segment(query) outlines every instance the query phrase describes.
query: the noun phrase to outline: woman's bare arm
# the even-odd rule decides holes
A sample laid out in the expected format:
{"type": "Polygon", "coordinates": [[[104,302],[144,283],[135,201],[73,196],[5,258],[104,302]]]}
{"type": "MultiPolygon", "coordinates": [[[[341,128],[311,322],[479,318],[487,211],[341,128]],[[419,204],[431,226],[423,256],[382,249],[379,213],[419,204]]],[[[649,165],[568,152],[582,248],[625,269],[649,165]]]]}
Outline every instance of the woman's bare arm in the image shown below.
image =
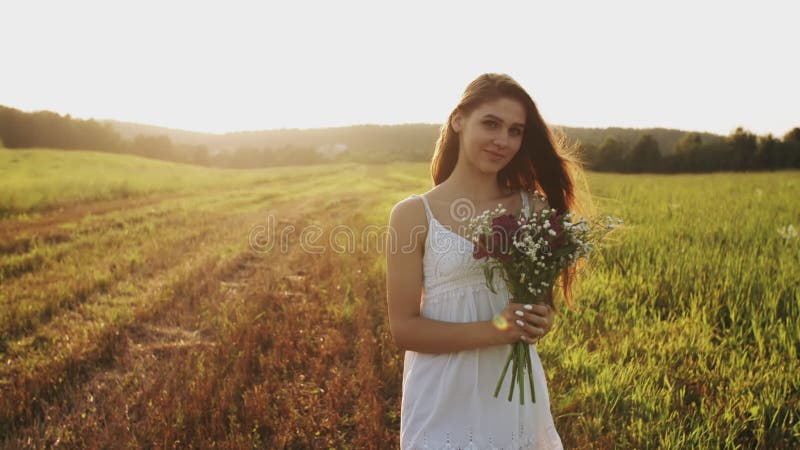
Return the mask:
{"type": "Polygon", "coordinates": [[[388,312],[390,328],[394,341],[399,348],[424,353],[445,353],[463,351],[491,345],[500,345],[518,340],[523,329],[514,330],[502,331],[495,328],[490,320],[466,323],[454,323],[428,319],[420,315],[420,305],[423,282],[423,257],[426,216],[422,202],[414,197],[402,201],[393,208],[390,216],[387,243],[387,292],[388,312]]]}

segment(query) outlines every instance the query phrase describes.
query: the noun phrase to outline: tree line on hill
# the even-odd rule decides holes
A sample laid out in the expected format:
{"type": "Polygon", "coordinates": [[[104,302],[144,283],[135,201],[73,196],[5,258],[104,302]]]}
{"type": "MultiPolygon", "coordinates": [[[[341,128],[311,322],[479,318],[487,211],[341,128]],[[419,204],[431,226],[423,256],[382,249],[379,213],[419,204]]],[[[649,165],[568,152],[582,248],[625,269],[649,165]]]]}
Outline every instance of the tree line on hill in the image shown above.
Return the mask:
{"type": "Polygon", "coordinates": [[[190,145],[175,145],[167,136],[155,136],[139,135],[132,139],[123,139],[111,124],[98,122],[92,119],[86,120],[73,118],[68,114],[64,116],[48,111],[28,113],[8,107],[0,106],[0,144],[9,149],[20,148],[52,148],[68,150],[91,150],[115,153],[124,153],[165,160],[197,164],[209,164],[208,149],[202,146],[190,145]]]}
{"type": "Polygon", "coordinates": [[[600,145],[582,143],[580,152],[585,159],[586,166],[592,170],[631,173],[639,172],[662,173],[726,171],[765,170],[788,168],[800,168],[800,128],[795,127],[779,139],[769,134],[760,137],[740,127],[727,136],[704,139],[700,133],[692,132],[685,133],[676,143],[672,152],[665,154],[660,151],[658,142],[649,134],[644,134],[632,145],[627,141],[611,136],[607,137],[600,145]]]}
{"type": "MultiPolygon", "coordinates": [[[[251,168],[343,162],[376,163],[394,161],[430,161],[439,126],[431,124],[413,124],[390,126],[370,125],[308,130],[277,130],[231,133],[222,136],[163,129],[163,134],[154,135],[131,132],[130,127],[116,127],[109,122],[79,119],[47,111],[29,113],[0,105],[0,145],[9,148],[48,148],[89,150],[131,154],[157,159],[225,168],[251,168]],[[210,149],[203,139],[218,147],[210,149]]],[[[800,128],[793,128],[779,140],[771,135],[758,136],[740,127],[725,138],[714,134],[662,129],[638,130],[617,128],[599,129],[558,127],[560,132],[579,142],[581,154],[589,170],[623,172],[703,172],[723,170],[758,170],[788,168],[800,168],[800,128]]],[[[159,127],[149,127],[148,132],[156,132],[159,127]]]]}

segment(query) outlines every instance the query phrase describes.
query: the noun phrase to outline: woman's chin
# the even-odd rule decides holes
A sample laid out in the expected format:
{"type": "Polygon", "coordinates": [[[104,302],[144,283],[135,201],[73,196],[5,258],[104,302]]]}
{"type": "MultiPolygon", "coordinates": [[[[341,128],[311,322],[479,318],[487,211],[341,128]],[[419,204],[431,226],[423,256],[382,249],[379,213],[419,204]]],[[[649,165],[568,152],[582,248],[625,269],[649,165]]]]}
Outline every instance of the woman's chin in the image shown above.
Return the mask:
{"type": "Polygon", "coordinates": [[[478,169],[481,173],[488,174],[496,174],[501,170],[503,169],[504,165],[498,164],[494,163],[496,164],[482,164],[482,165],[478,167],[478,169]]]}

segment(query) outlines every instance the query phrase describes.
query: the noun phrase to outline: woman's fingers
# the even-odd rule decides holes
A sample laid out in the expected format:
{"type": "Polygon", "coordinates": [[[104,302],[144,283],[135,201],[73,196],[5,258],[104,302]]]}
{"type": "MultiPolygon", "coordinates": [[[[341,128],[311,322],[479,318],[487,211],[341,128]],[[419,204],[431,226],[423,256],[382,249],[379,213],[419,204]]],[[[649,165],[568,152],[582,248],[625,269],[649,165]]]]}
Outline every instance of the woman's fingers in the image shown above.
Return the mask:
{"type": "Polygon", "coordinates": [[[549,321],[546,317],[534,314],[525,314],[524,318],[529,323],[540,328],[547,329],[549,328],[549,321]]]}
{"type": "Polygon", "coordinates": [[[552,326],[551,319],[552,314],[547,306],[538,304],[529,304],[509,303],[501,317],[509,324],[516,324],[516,328],[524,333],[517,338],[532,344],[535,342],[549,331],[552,326]]]}
{"type": "Polygon", "coordinates": [[[524,304],[515,312],[515,314],[536,326],[543,328],[546,332],[549,331],[552,326],[552,319],[553,313],[549,306],[537,304],[524,304]]]}
{"type": "Polygon", "coordinates": [[[537,338],[543,336],[545,332],[544,329],[527,323],[520,319],[518,319],[514,322],[525,332],[533,338],[537,338]]]}
{"type": "Polygon", "coordinates": [[[538,304],[532,304],[531,303],[530,308],[524,308],[529,310],[527,311],[541,316],[544,316],[548,314],[548,308],[546,305],[538,304]]]}
{"type": "Polygon", "coordinates": [[[541,316],[545,316],[549,314],[549,307],[545,305],[539,304],[517,304],[511,303],[510,305],[516,310],[521,310],[526,313],[530,313],[535,314],[541,316]]]}
{"type": "Polygon", "coordinates": [[[526,321],[532,325],[541,328],[547,332],[550,328],[550,322],[548,318],[544,316],[539,315],[530,313],[526,313],[521,310],[517,310],[514,315],[518,316],[516,320],[522,320],[526,321]]]}

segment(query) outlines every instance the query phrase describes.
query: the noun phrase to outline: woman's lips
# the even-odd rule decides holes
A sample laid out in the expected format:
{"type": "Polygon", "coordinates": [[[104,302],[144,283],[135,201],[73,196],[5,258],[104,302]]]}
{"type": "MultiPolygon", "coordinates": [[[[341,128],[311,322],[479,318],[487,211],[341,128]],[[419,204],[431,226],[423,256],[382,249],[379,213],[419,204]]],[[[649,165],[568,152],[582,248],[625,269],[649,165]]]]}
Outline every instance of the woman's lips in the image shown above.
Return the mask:
{"type": "Polygon", "coordinates": [[[504,155],[487,150],[483,150],[488,153],[490,158],[494,160],[504,159],[504,155]]]}

